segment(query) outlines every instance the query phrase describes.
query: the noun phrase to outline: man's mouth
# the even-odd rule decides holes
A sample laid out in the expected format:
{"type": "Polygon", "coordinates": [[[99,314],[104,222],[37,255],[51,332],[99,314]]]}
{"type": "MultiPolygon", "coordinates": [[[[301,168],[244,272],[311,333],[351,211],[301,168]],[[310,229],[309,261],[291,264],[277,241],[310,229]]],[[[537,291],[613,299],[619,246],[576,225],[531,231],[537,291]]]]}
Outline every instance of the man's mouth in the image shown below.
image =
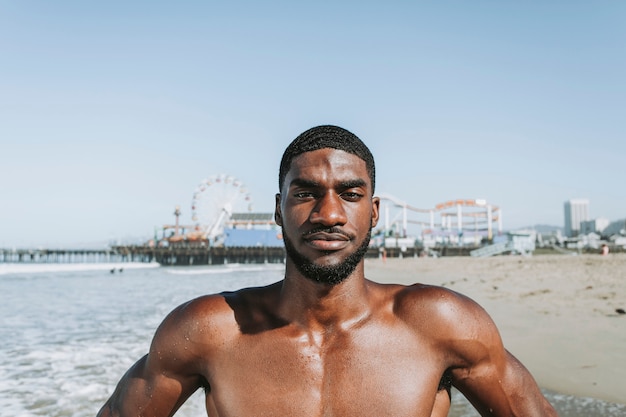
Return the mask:
{"type": "Polygon", "coordinates": [[[304,233],[303,238],[308,245],[319,250],[330,251],[342,249],[348,245],[352,239],[350,235],[340,230],[333,228],[334,229],[314,230],[304,233]]]}

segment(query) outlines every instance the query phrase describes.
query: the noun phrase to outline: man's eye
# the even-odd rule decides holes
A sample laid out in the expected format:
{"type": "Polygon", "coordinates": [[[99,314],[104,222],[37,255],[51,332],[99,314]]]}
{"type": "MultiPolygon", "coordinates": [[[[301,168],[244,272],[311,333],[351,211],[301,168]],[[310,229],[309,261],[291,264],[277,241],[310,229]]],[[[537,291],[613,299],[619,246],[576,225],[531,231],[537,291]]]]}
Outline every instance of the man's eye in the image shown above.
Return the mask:
{"type": "Polygon", "coordinates": [[[359,193],[353,192],[344,192],[341,197],[348,201],[357,201],[363,197],[363,195],[359,193]]]}
{"type": "Polygon", "coordinates": [[[303,199],[314,198],[315,196],[313,192],[305,191],[302,191],[294,193],[294,197],[299,199],[303,199]]]}

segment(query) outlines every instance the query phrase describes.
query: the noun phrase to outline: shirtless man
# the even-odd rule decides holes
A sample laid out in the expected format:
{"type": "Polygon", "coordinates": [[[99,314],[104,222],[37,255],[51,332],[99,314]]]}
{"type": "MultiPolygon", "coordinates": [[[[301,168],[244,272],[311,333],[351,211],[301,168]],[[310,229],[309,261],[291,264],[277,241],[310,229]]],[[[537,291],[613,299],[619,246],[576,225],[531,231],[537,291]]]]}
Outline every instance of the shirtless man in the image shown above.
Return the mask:
{"type": "Polygon", "coordinates": [[[360,417],[445,417],[450,407],[450,384],[459,389],[483,416],[556,416],[525,367],[504,349],[499,333],[489,315],[475,302],[451,290],[425,285],[382,285],[365,279],[364,260],[372,228],[378,220],[380,199],[374,196],[375,172],[373,157],[367,147],[353,134],[335,126],[320,126],[304,132],[290,144],[283,156],[279,174],[279,192],[276,196],[275,220],[282,228],[287,255],[284,280],[268,286],[200,297],[176,308],[159,326],[148,353],[123,376],[113,394],[100,411],[98,416],[172,416],[188,397],[201,386],[205,390],[208,416],[231,417],[291,416],[360,417]]]}

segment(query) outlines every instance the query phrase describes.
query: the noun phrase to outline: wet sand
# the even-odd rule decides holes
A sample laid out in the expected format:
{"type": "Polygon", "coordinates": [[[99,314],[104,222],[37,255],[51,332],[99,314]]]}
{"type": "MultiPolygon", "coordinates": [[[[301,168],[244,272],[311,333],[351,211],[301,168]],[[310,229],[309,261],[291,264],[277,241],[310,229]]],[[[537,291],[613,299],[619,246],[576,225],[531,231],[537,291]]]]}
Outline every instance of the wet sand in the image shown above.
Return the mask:
{"type": "Polygon", "coordinates": [[[548,255],[527,257],[509,256],[486,258],[457,257],[389,259],[367,259],[366,264],[366,276],[374,281],[407,284],[417,282],[444,286],[471,297],[485,308],[499,327],[506,347],[526,365],[542,388],[566,394],[596,398],[615,403],[626,404],[626,315],[619,312],[626,309],[626,254],[611,254],[607,256],[595,255],[548,255]]]}

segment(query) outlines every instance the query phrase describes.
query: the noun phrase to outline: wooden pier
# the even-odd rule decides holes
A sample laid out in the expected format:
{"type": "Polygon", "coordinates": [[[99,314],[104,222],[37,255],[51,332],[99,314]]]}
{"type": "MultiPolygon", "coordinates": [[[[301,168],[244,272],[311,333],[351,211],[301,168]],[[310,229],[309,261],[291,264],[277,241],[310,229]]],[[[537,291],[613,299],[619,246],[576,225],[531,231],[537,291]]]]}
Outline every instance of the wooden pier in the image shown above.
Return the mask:
{"type": "Polygon", "coordinates": [[[0,263],[98,263],[121,262],[125,261],[114,250],[110,249],[0,249],[0,263]]]}
{"type": "MultiPolygon", "coordinates": [[[[284,263],[286,255],[284,247],[225,247],[221,246],[213,247],[198,245],[177,245],[168,247],[126,246],[113,247],[114,252],[125,260],[135,262],[148,262],[155,261],[162,265],[182,266],[189,265],[216,265],[237,263],[244,264],[273,263],[284,263]]],[[[422,251],[421,247],[409,247],[405,248],[385,248],[384,255],[390,258],[406,258],[419,256],[422,251]]],[[[378,258],[383,256],[383,251],[377,247],[370,247],[366,254],[366,258],[378,258]]],[[[450,256],[469,255],[470,247],[465,249],[447,251],[446,255],[450,256]]]]}
{"type": "MultiPolygon", "coordinates": [[[[233,247],[180,244],[167,247],[157,247],[142,245],[113,246],[105,249],[0,249],[0,263],[96,263],[157,262],[162,265],[169,266],[243,264],[284,263],[286,255],[284,247],[233,247]]],[[[366,258],[378,258],[384,256],[391,258],[403,258],[418,257],[424,250],[419,247],[408,247],[404,248],[392,247],[385,248],[371,247],[366,254],[366,258]]],[[[435,249],[440,256],[468,256],[470,251],[476,247],[440,247],[435,249]]]]}
{"type": "Polygon", "coordinates": [[[120,246],[111,248],[124,259],[133,262],[151,262],[155,261],[165,266],[208,265],[216,265],[237,263],[248,264],[271,263],[284,263],[285,257],[285,250],[281,247],[226,247],[220,246],[210,247],[195,245],[178,245],[167,247],[129,246],[120,246]]]}
{"type": "Polygon", "coordinates": [[[115,246],[105,249],[0,249],[0,263],[31,263],[35,264],[48,263],[55,264],[78,263],[115,263],[138,262],[144,263],[157,262],[162,265],[175,265],[179,266],[192,265],[216,265],[232,263],[283,263],[285,259],[285,250],[281,247],[210,247],[198,245],[178,245],[167,247],[155,247],[140,245],[132,245],[128,246],[115,246]]]}

